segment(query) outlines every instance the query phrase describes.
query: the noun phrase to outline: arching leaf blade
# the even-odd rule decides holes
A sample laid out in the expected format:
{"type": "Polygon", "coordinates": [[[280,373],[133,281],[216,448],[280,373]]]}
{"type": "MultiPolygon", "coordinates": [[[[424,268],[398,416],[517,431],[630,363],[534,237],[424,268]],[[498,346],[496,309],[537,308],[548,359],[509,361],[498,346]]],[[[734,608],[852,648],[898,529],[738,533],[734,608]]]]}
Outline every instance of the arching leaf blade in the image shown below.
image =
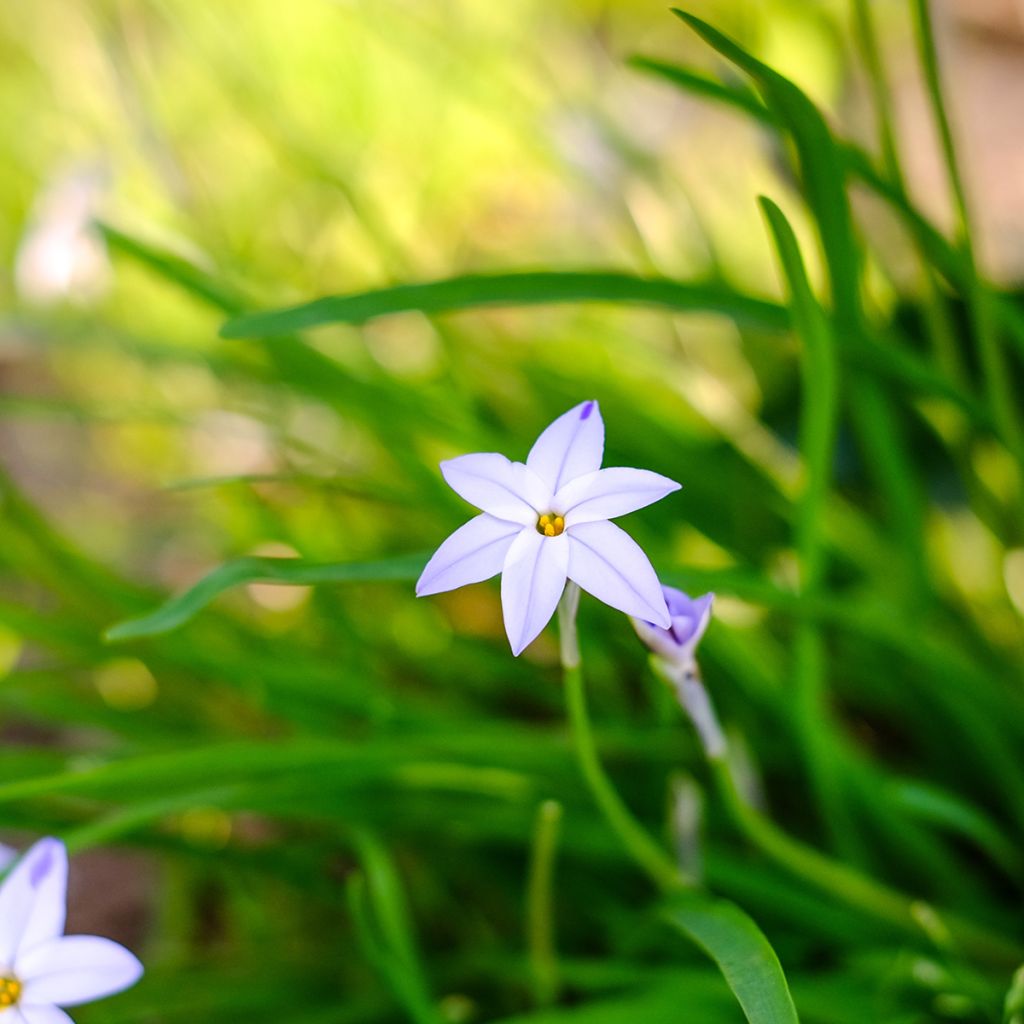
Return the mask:
{"type": "Polygon", "coordinates": [[[678,898],[663,914],[670,925],[689,937],[716,963],[750,1024],[799,1024],[799,1018],[782,967],[774,950],[756,923],[737,906],[729,902],[694,893],[678,898]]]}

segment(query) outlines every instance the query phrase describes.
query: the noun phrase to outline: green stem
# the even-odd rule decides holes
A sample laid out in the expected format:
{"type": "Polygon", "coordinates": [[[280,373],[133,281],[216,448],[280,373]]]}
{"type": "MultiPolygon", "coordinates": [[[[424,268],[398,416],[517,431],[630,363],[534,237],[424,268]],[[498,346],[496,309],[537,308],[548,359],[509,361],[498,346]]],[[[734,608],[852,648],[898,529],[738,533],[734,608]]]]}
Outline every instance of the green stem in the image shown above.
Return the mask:
{"type": "Polygon", "coordinates": [[[578,762],[585,781],[599,809],[630,855],[660,889],[667,893],[690,887],[692,883],[664,850],[636,820],[615,789],[601,765],[587,706],[576,631],[575,615],[579,597],[578,587],[570,581],[559,605],[560,645],[568,712],[578,762]]]}
{"type": "Polygon", "coordinates": [[[935,942],[943,938],[953,947],[958,947],[983,959],[1010,964],[1018,964],[1024,954],[1016,944],[952,914],[938,912],[925,901],[911,899],[823,855],[790,837],[748,804],[739,792],[727,760],[724,756],[708,760],[720,794],[733,821],[753,844],[783,867],[845,903],[916,938],[925,933],[935,942]]]}
{"type": "Polygon", "coordinates": [[[540,1007],[547,1007],[556,1002],[559,992],[559,972],[555,941],[554,916],[552,910],[552,883],[555,854],[563,811],[561,803],[548,799],[538,807],[532,844],[527,889],[527,944],[530,966],[534,981],[536,1001],[540,1007]]]}
{"type": "Polygon", "coordinates": [[[693,718],[719,793],[733,822],[753,845],[785,869],[845,904],[916,939],[926,936],[937,944],[961,949],[983,960],[1004,964],[1019,964],[1024,953],[1016,944],[955,915],[937,911],[925,901],[912,899],[824,855],[789,836],[749,804],[739,791],[711,702],[693,666],[673,666],[655,659],[655,668],[659,675],[679,692],[683,709],[693,718]],[[707,736],[719,737],[713,745],[707,742],[707,736]],[[697,690],[701,691],[699,699],[693,699],[697,690]]]}

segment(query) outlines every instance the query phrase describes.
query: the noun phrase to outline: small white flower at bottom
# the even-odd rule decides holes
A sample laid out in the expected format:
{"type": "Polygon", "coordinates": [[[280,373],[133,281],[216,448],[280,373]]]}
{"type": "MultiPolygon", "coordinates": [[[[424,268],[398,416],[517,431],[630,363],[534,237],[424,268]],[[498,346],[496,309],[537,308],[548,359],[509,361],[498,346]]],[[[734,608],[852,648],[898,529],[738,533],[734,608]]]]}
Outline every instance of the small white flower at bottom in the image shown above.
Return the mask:
{"type": "Polygon", "coordinates": [[[0,886],[0,1024],[70,1024],[71,1019],[62,1009],[99,999],[130,987],[142,976],[143,968],[135,956],[122,946],[110,940],[94,936],[64,936],[68,863],[65,847],[60,841],[49,837],[38,842],[27,851],[0,886]]]}

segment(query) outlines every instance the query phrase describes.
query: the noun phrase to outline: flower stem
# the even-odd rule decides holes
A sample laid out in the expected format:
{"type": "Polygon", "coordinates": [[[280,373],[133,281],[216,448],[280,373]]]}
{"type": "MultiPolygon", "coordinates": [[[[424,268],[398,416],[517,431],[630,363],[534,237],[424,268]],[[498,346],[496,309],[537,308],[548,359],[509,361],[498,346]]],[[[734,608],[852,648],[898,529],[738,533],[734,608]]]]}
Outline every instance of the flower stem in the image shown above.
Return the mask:
{"type": "Polygon", "coordinates": [[[578,761],[585,781],[595,801],[610,827],[636,862],[665,893],[689,887],[692,883],[664,850],[634,817],[615,789],[600,763],[587,705],[579,652],[575,618],[579,595],[578,586],[569,582],[559,607],[560,644],[568,712],[578,761]]]}
{"type": "Polygon", "coordinates": [[[675,666],[654,658],[655,671],[678,692],[683,709],[692,718],[720,796],[735,826],[763,853],[790,872],[855,909],[918,939],[924,936],[936,943],[962,949],[985,961],[1009,964],[1019,963],[1024,953],[1015,943],[955,915],[938,911],[925,901],[912,899],[790,837],[745,800],[736,783],[724,736],[707,693],[694,666],[675,666]]]}
{"type": "Polygon", "coordinates": [[[527,889],[527,945],[530,967],[533,977],[536,1002],[541,1007],[548,1007],[556,1002],[560,988],[558,962],[555,943],[554,916],[552,910],[552,883],[555,854],[563,811],[560,802],[546,799],[538,808],[531,851],[527,889]]]}

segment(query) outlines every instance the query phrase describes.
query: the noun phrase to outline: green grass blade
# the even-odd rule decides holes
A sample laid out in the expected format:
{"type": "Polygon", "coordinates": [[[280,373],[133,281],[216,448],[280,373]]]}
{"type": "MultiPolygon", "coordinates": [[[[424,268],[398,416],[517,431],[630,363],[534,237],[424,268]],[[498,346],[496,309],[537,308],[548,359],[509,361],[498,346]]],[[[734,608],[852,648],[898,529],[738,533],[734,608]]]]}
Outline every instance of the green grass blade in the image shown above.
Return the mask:
{"type": "Polygon", "coordinates": [[[256,582],[287,585],[307,585],[328,583],[407,582],[415,581],[425,564],[427,555],[411,555],[370,562],[310,563],[295,559],[250,556],[226,563],[204,577],[190,589],[170,600],[152,613],[118,623],[108,629],[104,635],[107,641],[115,642],[167,633],[185,624],[223,592],[238,585],[256,582]]]}
{"type": "Polygon", "coordinates": [[[772,113],[754,94],[736,86],[724,84],[691,69],[656,59],[643,56],[633,56],[628,63],[633,67],[666,80],[686,91],[736,108],[767,124],[778,124],[772,113]]]}
{"type": "Polygon", "coordinates": [[[717,964],[750,1024],[798,1024],[799,1018],[781,965],[771,945],[751,918],[734,904],[694,894],[676,900],[664,914],[665,919],[701,947],[717,964]]]}
{"type": "MultiPolygon", "coordinates": [[[[801,565],[801,590],[814,594],[824,581],[826,545],[821,527],[829,495],[839,417],[839,380],[836,344],[831,325],[813,295],[795,235],[780,208],[763,196],[760,202],[770,228],[788,288],[795,327],[801,342],[802,411],[800,422],[800,447],[805,461],[806,483],[799,503],[795,542],[801,565]]],[[[857,850],[856,831],[846,808],[832,752],[832,726],[826,699],[824,640],[819,625],[803,620],[797,627],[794,649],[794,674],[797,720],[810,779],[830,834],[838,847],[852,852],[857,850]]]]}
{"type": "Polygon", "coordinates": [[[362,874],[354,872],[345,880],[349,912],[361,950],[369,963],[375,968],[414,1024],[441,1024],[443,1018],[432,1004],[416,978],[410,973],[409,966],[396,951],[389,947],[386,935],[381,934],[380,923],[374,919],[373,891],[362,874]]]}
{"type": "Polygon", "coordinates": [[[1020,878],[1024,869],[1024,860],[1016,846],[984,811],[973,806],[956,795],[933,785],[911,780],[893,781],[890,786],[894,800],[916,818],[957,835],[967,838],[988,854],[1012,878],[1020,878]]]}
{"type": "Polygon", "coordinates": [[[748,53],[732,40],[700,19],[676,9],[676,14],[710,45],[752,78],[761,92],[770,111],[789,130],[797,151],[807,198],[817,221],[828,265],[836,314],[840,321],[848,321],[851,326],[860,324],[860,257],[854,234],[848,198],[845,191],[846,167],[824,118],[806,95],[790,81],[748,53]]]}
{"type": "MultiPolygon", "coordinates": [[[[962,252],[949,242],[911,201],[900,185],[879,173],[868,154],[860,146],[834,136],[833,141],[842,164],[849,176],[864,185],[891,207],[905,223],[920,248],[936,271],[964,292],[971,281],[971,269],[962,252]]],[[[646,57],[636,57],[630,62],[639,70],[653,74],[687,91],[746,113],[764,125],[781,131],[786,123],[772,110],[743,90],[731,85],[725,85],[687,68],[646,57]]],[[[1000,301],[997,296],[996,314],[1004,325],[1012,319],[1013,311],[1006,308],[1010,300],[1000,301]]],[[[1024,340],[1013,339],[1018,348],[1024,349],[1024,340]]]]}
{"type": "MultiPolygon", "coordinates": [[[[808,97],[793,83],[749,54],[732,40],[694,16],[675,11],[702,38],[751,77],[761,91],[767,105],[791,135],[797,154],[806,198],[815,217],[827,263],[832,296],[834,332],[837,341],[844,349],[868,334],[861,301],[861,263],[846,186],[846,163],[824,118],[808,97]]],[[[903,538],[906,554],[908,588],[921,592],[923,576],[921,545],[914,543],[920,520],[919,501],[907,481],[915,478],[903,448],[900,426],[886,396],[877,390],[873,381],[853,379],[850,391],[864,453],[886,498],[887,508],[903,538]],[[884,421],[885,431],[877,428],[884,421]]]]}
{"type": "Polygon", "coordinates": [[[801,504],[797,543],[804,567],[803,588],[814,591],[822,582],[824,549],[820,528],[828,495],[839,414],[839,383],[836,345],[829,322],[813,295],[794,233],[785,216],[774,202],[762,196],[760,203],[770,228],[789,291],[794,324],[801,343],[803,400],[799,443],[807,466],[807,482],[801,504]]]}
{"type": "Polygon", "coordinates": [[[240,294],[215,279],[187,259],[154,246],[105,223],[98,223],[97,228],[112,250],[132,259],[165,279],[173,282],[197,299],[229,314],[239,311],[246,305],[240,294]]]}
{"type": "Polygon", "coordinates": [[[412,1016],[428,1024],[439,1024],[441,1017],[435,1007],[422,966],[411,914],[398,870],[383,843],[368,829],[358,829],[355,840],[365,880],[367,901],[373,912],[380,940],[391,968],[391,977],[397,991],[404,993],[412,1016]]]}
{"type": "Polygon", "coordinates": [[[969,271],[969,285],[965,295],[970,313],[973,337],[978,349],[987,396],[1005,443],[1024,464],[1024,428],[1019,411],[1018,398],[1007,364],[1002,339],[996,334],[993,302],[978,265],[973,241],[975,232],[944,96],[929,0],[915,0],[912,4],[917,42],[933,115],[938,132],[957,217],[962,251],[969,271]]]}
{"type": "Polygon", "coordinates": [[[784,329],[787,322],[785,311],[771,301],[749,296],[716,282],[690,283],[658,278],[643,278],[615,271],[567,271],[563,272],[518,272],[490,275],[467,275],[434,282],[391,287],[357,294],[326,297],[289,308],[253,314],[229,320],[220,331],[225,338],[249,338],[293,332],[331,323],[360,323],[383,315],[412,311],[434,314],[492,306],[519,306],[558,303],[602,302],[647,305],[683,312],[716,311],[745,324],[776,330],[784,329]]]}

